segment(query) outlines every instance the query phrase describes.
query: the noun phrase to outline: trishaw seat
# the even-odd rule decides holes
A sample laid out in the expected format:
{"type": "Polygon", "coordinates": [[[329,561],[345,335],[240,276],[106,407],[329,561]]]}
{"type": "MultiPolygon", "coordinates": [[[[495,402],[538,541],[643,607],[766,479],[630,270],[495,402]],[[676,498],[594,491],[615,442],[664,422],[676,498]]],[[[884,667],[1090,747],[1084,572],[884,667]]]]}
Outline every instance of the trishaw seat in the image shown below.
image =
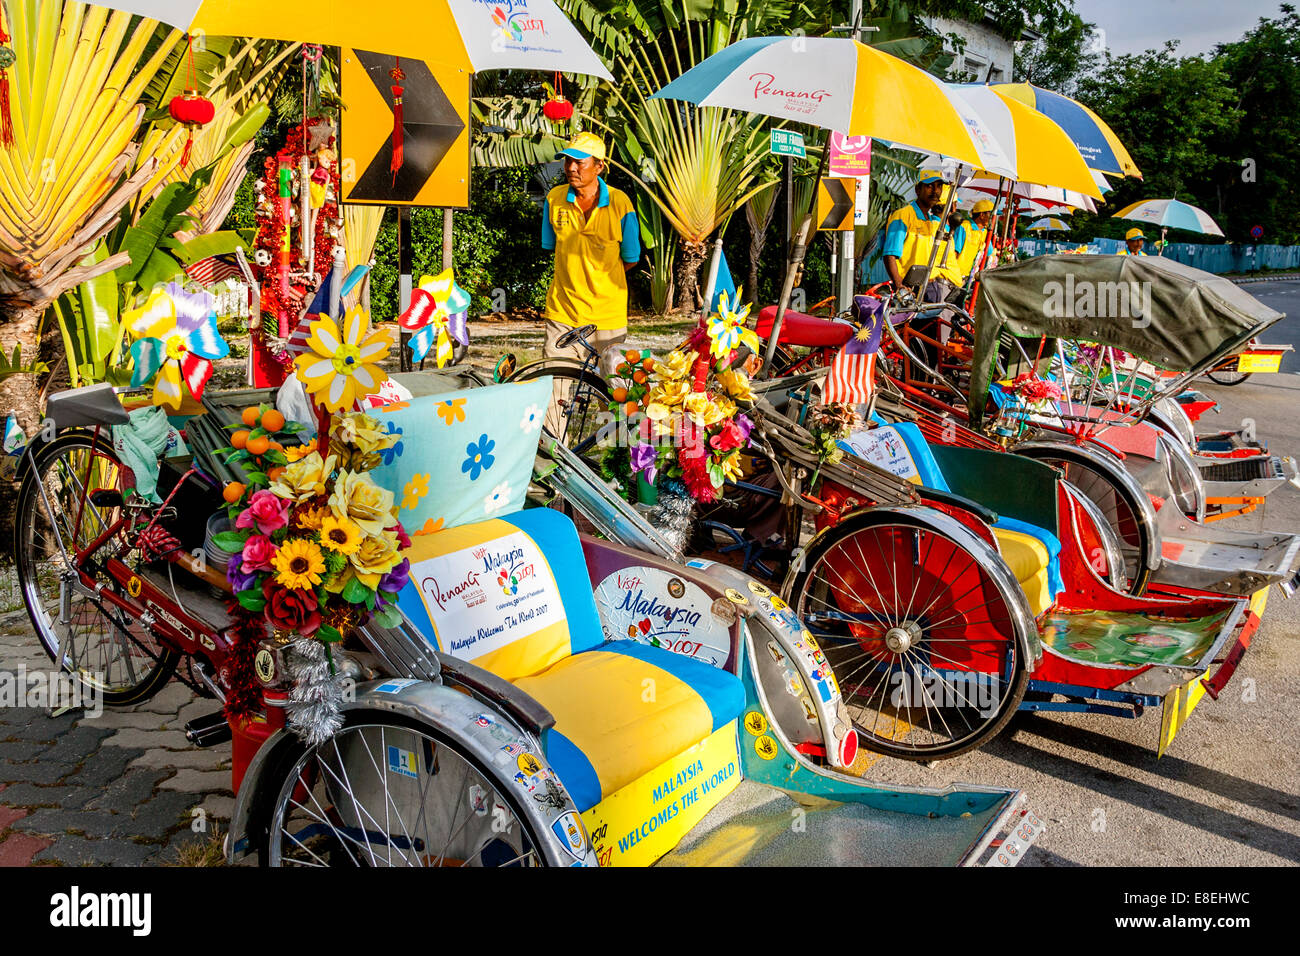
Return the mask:
{"type": "Polygon", "coordinates": [[[540,508],[416,537],[406,553],[412,563],[410,578],[398,604],[417,629],[442,652],[466,659],[514,684],[553,713],[557,723],[543,735],[543,749],[581,812],[699,742],[742,713],[746,692],[733,674],[663,649],[627,640],[606,641],[580,543],[571,520],[557,511],[540,508]]]}
{"type": "MultiPolygon", "coordinates": [[[[992,527],[1004,560],[1021,585],[1036,617],[1049,609],[1064,586],[1059,569],[1060,541],[1053,532],[1021,520],[1001,515],[992,527]]],[[[855,433],[839,443],[844,450],[880,466],[912,482],[944,492],[951,491],[942,469],[917,425],[909,422],[901,422],[855,433]]]]}
{"type": "MultiPolygon", "coordinates": [[[[778,340],[781,344],[809,347],[835,347],[844,345],[857,331],[853,324],[842,320],[826,319],[787,309],[783,317],[781,331],[778,340]]],[[[777,306],[767,306],[760,311],[757,321],[756,330],[760,338],[766,338],[770,333],[775,320],[777,306]]]]}

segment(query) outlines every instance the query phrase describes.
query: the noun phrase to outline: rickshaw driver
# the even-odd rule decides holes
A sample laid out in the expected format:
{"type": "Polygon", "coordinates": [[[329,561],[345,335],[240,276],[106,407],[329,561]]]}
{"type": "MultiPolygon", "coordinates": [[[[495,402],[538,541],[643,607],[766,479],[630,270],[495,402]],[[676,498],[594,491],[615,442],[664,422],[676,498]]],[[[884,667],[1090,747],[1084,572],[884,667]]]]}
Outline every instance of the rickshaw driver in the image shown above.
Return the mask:
{"type": "MultiPolygon", "coordinates": [[[[929,265],[932,248],[943,227],[941,209],[946,184],[942,171],[927,169],[922,171],[916,187],[916,200],[892,213],[886,225],[883,255],[886,271],[895,290],[902,289],[907,272],[917,265],[923,269],[929,265]]],[[[955,258],[959,251],[952,240],[947,240],[935,260],[933,275],[922,296],[922,302],[943,302],[961,281],[955,258]]]]}
{"type": "Polygon", "coordinates": [[[989,229],[992,225],[994,204],[991,200],[980,200],[973,205],[971,220],[962,223],[957,245],[959,255],[958,266],[964,280],[983,266],[984,250],[989,229]]]}
{"type": "Polygon", "coordinates": [[[1125,237],[1125,248],[1119,250],[1117,254],[1124,255],[1146,256],[1147,255],[1143,249],[1145,242],[1145,236],[1142,230],[1138,227],[1134,227],[1126,232],[1125,237]]]}
{"type": "MultiPolygon", "coordinates": [[[[567,183],[554,187],[545,198],[541,228],[541,248],[555,252],[554,275],[547,294],[543,358],[571,357],[583,362],[588,354],[579,342],[560,348],[557,340],[575,327],[593,323],[597,328],[588,343],[600,352],[623,343],[627,330],[627,273],[640,259],[639,225],[631,199],[621,190],[607,186],[602,176],[606,168],[605,143],[596,133],[579,132],[560,153],[567,183]]],[[[557,386],[547,418],[547,427],[554,433],[559,423],[557,404],[561,386],[557,386]]]]}

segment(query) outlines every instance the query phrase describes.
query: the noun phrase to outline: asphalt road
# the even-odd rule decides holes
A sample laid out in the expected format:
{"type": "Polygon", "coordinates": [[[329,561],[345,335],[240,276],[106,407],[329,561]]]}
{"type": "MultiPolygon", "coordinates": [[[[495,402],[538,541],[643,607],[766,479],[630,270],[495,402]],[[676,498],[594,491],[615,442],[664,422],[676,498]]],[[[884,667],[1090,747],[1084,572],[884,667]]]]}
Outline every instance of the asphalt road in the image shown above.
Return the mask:
{"type": "MultiPolygon", "coordinates": [[[[1049,826],[1022,866],[1132,865],[1155,866],[1212,866],[1293,865],[1300,863],[1300,674],[1300,595],[1289,601],[1274,588],[1259,632],[1230,685],[1217,701],[1205,698],[1162,759],[1155,757],[1161,713],[1149,710],[1141,719],[1076,714],[1018,715],[1007,731],[979,752],[926,767],[885,759],[871,769],[876,778],[935,786],[956,781],[1021,788],[1049,826]]],[[[1292,355],[1282,374],[1256,375],[1240,386],[1221,387],[1202,379],[1197,386],[1222,404],[1197,425],[1198,432],[1238,426],[1249,417],[1274,454],[1300,456],[1300,360],[1292,355]]],[[[1265,342],[1300,344],[1300,280],[1242,285],[1244,289],[1278,310],[1295,313],[1264,335],[1265,342]]],[[[1286,485],[1268,498],[1265,512],[1222,523],[1234,528],[1300,531],[1300,491],[1286,485]]]]}

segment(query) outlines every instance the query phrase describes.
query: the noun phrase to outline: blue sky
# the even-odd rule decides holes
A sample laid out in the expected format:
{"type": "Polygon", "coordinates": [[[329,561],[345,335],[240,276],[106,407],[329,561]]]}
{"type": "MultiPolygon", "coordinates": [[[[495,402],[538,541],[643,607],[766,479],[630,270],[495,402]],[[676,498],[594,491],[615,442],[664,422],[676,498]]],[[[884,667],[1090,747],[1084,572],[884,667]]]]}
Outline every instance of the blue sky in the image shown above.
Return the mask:
{"type": "Polygon", "coordinates": [[[1107,47],[1112,54],[1137,53],[1150,48],[1159,48],[1168,39],[1180,39],[1179,55],[1192,55],[1209,52],[1216,43],[1237,40],[1263,17],[1277,17],[1281,0],[1075,0],[1075,7],[1081,16],[1104,30],[1107,47]]]}

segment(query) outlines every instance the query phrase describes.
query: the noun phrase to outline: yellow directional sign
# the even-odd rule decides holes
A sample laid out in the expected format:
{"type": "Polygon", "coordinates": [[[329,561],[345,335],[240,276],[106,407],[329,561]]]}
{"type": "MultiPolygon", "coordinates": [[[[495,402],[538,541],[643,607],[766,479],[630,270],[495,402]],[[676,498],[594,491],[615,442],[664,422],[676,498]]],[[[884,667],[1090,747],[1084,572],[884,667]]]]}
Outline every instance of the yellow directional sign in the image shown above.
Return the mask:
{"type": "Polygon", "coordinates": [[[340,143],[342,198],[344,203],[468,208],[469,203],[471,74],[462,69],[346,48],[342,56],[340,143]],[[391,169],[394,119],[394,80],[390,74],[396,65],[402,70],[403,148],[404,160],[395,178],[391,169]]]}
{"type": "Polygon", "coordinates": [[[818,231],[848,231],[854,229],[854,215],[857,178],[831,178],[827,177],[820,180],[818,186],[815,219],[818,231]]]}

